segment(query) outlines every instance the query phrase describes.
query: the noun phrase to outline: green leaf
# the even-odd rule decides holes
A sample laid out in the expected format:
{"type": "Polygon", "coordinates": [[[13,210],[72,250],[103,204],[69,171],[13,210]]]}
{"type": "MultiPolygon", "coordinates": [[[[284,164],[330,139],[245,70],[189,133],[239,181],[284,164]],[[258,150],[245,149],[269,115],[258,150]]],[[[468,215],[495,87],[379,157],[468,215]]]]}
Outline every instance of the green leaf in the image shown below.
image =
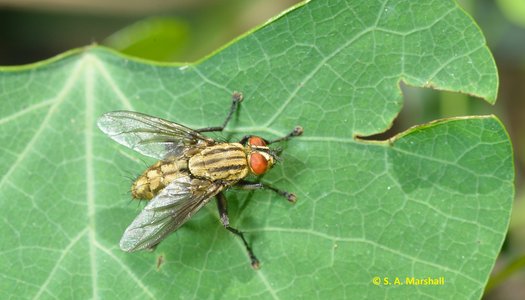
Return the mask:
{"type": "Polygon", "coordinates": [[[116,49],[125,54],[160,61],[168,61],[182,54],[190,45],[190,36],[189,24],[182,19],[162,17],[157,17],[139,21],[109,36],[104,43],[109,47],[116,49]]]}
{"type": "Polygon", "coordinates": [[[118,299],[139,298],[267,298],[271,299],[312,298],[479,298],[499,251],[507,229],[513,196],[513,167],[510,141],[502,124],[493,116],[448,119],[420,126],[384,142],[365,142],[355,136],[375,134],[388,128],[403,104],[398,82],[472,94],[494,103],[497,92],[497,76],[494,63],[477,26],[454,2],[439,0],[411,1],[362,1],[313,1],[293,9],[195,65],[180,66],[138,61],[96,46],[73,51],[37,65],[0,69],[0,173],[0,203],[2,211],[0,289],[4,298],[118,299]],[[283,143],[283,160],[262,180],[298,194],[298,203],[293,206],[270,192],[227,191],[231,225],[244,231],[263,265],[259,271],[252,270],[241,242],[221,227],[214,204],[209,204],[153,252],[123,253],[118,246],[120,236],[143,206],[130,198],[128,178],[139,175],[152,161],[110,140],[97,129],[96,120],[102,113],[122,109],[133,110],[179,122],[194,128],[219,125],[227,114],[232,91],[242,91],[246,99],[225,133],[212,136],[234,140],[250,132],[270,138],[281,136],[298,124],[304,126],[305,136],[283,143]],[[412,278],[444,277],[444,286],[384,285],[385,280],[412,278]],[[381,279],[380,287],[371,283],[376,276],[381,279]]]}

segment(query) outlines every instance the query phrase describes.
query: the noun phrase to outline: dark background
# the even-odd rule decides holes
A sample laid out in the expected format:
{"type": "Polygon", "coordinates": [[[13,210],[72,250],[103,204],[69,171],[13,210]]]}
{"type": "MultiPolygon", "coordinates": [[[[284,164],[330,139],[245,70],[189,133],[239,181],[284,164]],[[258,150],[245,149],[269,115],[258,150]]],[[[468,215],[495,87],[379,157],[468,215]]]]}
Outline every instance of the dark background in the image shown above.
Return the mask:
{"type": "MultiPolygon", "coordinates": [[[[127,1],[89,0],[0,0],[0,66],[18,65],[31,63],[46,59],[71,49],[96,43],[108,46],[133,56],[160,61],[185,62],[197,61],[233,39],[297,3],[297,0],[137,0],[127,1]]],[[[391,130],[370,139],[385,139],[414,125],[445,117],[484,114],[496,114],[505,125],[513,141],[516,167],[516,200],[509,233],[487,289],[484,299],[520,299],[525,293],[525,187],[523,178],[525,161],[525,0],[464,0],[459,3],[476,21],[485,35],[489,46],[494,55],[500,76],[500,86],[497,104],[493,107],[481,100],[464,95],[403,86],[406,104],[391,130]]]]}

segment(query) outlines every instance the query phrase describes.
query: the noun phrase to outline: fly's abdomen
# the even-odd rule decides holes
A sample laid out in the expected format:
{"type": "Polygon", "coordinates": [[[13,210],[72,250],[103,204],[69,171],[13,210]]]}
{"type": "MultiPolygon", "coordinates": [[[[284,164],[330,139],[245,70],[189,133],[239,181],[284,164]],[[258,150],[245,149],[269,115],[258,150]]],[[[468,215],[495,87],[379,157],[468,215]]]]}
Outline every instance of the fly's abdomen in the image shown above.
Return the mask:
{"type": "Polygon", "coordinates": [[[187,175],[188,167],[188,161],[185,159],[173,159],[171,160],[167,160],[159,161],[147,169],[133,184],[131,188],[132,197],[138,199],[144,199],[149,200],[156,196],[160,191],[177,178],[187,175]]]}
{"type": "Polygon", "coordinates": [[[208,147],[190,158],[188,166],[191,174],[195,176],[209,179],[213,181],[217,180],[232,181],[237,181],[247,176],[249,171],[247,161],[247,157],[243,146],[238,143],[224,143],[208,147]]]}

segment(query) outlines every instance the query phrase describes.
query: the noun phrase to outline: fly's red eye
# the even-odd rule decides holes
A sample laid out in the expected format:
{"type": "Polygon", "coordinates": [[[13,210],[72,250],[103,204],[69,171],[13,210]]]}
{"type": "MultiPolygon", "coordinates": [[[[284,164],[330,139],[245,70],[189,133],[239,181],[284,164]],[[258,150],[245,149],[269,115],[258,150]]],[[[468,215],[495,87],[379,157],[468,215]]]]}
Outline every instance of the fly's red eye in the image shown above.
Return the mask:
{"type": "Polygon", "coordinates": [[[266,146],[266,142],[261,138],[256,136],[251,136],[248,141],[248,144],[252,146],[266,146]]]}
{"type": "Polygon", "coordinates": [[[268,167],[268,162],[265,157],[261,154],[257,152],[252,152],[250,156],[250,167],[254,174],[259,175],[263,174],[267,171],[268,167]]]}

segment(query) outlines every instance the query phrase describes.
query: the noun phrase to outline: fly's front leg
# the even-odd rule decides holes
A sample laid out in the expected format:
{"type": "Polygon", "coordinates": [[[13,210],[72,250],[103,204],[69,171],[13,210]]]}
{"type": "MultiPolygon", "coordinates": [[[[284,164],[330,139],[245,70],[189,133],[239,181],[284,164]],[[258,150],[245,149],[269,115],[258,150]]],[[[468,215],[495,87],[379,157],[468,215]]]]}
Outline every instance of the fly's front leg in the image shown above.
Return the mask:
{"type": "Polygon", "coordinates": [[[296,126],[290,133],[285,136],[269,141],[267,141],[267,143],[268,145],[274,143],[282,141],[285,141],[293,137],[296,137],[302,135],[303,131],[303,128],[300,126],[296,126]]]}
{"type": "Polygon", "coordinates": [[[205,132],[222,131],[230,120],[233,115],[233,114],[237,109],[240,102],[242,102],[243,98],[243,97],[242,93],[238,92],[234,92],[232,96],[232,104],[228,115],[222,125],[223,126],[212,127],[208,127],[195,130],[198,132],[205,132]]]}
{"type": "MultiPolygon", "coordinates": [[[[284,136],[273,140],[269,140],[263,139],[267,146],[273,143],[274,143],[288,140],[293,137],[296,137],[302,135],[304,131],[302,127],[298,125],[291,132],[284,136]]],[[[246,135],[238,142],[240,143],[244,145],[245,145],[252,135],[246,135]]]]}
{"type": "Polygon", "coordinates": [[[269,189],[270,190],[285,198],[290,202],[295,203],[297,198],[295,194],[290,192],[284,191],[263,183],[259,182],[253,182],[242,180],[241,179],[234,187],[245,190],[246,190],[269,189]]]}
{"type": "Polygon", "coordinates": [[[229,225],[229,220],[227,210],[227,201],[225,196],[221,193],[216,195],[217,203],[221,222],[225,228],[234,234],[241,238],[247,251],[250,258],[252,267],[255,269],[259,269],[260,264],[258,259],[254,254],[251,248],[247,242],[242,232],[234,228],[229,225]]]}

